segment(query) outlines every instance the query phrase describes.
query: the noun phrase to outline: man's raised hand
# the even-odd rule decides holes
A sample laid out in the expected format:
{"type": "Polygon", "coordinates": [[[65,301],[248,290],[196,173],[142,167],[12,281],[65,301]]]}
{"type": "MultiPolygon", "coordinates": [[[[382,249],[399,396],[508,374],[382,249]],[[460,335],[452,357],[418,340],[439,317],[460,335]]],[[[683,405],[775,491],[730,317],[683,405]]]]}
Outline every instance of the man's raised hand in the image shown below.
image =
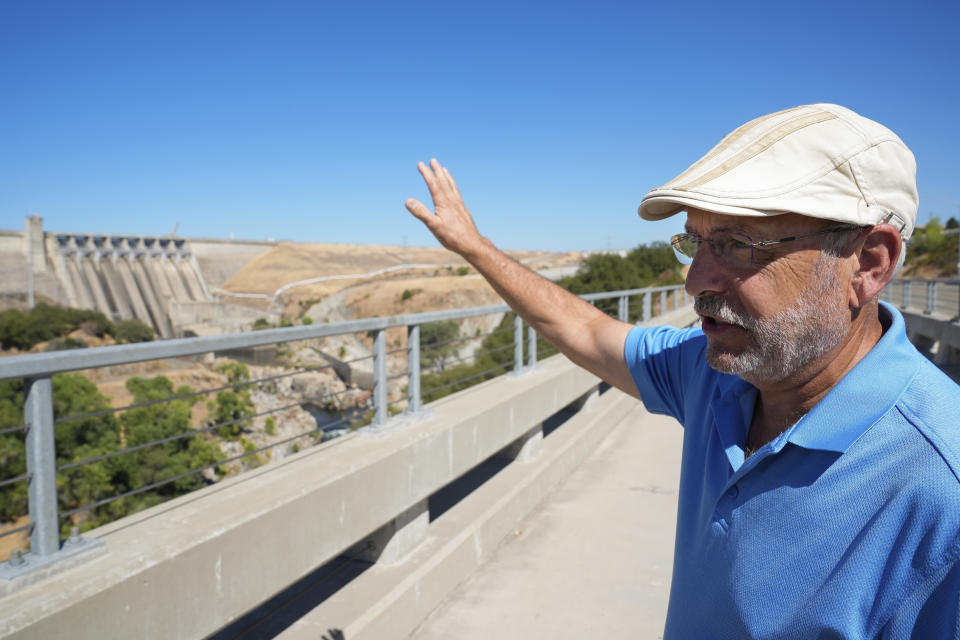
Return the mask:
{"type": "Polygon", "coordinates": [[[408,199],[405,204],[407,209],[416,217],[423,222],[443,246],[461,255],[470,253],[472,249],[476,249],[483,239],[476,227],[451,174],[436,159],[432,159],[429,166],[421,162],[417,165],[419,171],[427,185],[433,201],[435,212],[431,212],[429,208],[414,198],[408,199]]]}

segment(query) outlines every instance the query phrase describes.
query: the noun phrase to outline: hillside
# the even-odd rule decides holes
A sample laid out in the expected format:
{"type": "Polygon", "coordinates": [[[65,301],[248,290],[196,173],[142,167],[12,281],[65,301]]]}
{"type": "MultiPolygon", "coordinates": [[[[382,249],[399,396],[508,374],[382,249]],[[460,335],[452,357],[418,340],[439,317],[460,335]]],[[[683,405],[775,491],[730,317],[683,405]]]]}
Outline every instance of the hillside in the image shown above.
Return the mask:
{"type": "MultiPolygon", "coordinates": [[[[499,300],[486,283],[474,275],[460,257],[442,248],[306,243],[281,243],[247,263],[227,280],[220,289],[228,292],[271,296],[280,288],[300,281],[331,276],[360,275],[356,278],[339,278],[297,286],[282,294],[283,315],[291,320],[304,314],[310,307],[334,294],[344,293],[343,302],[354,309],[346,317],[364,317],[493,303],[499,300]],[[419,266],[371,276],[365,275],[406,264],[419,266]],[[404,300],[404,291],[410,292],[404,300]]],[[[583,259],[579,252],[510,251],[511,256],[534,269],[574,267],[583,259]]],[[[256,300],[226,297],[229,301],[252,305],[267,310],[267,299],[256,300]]]]}

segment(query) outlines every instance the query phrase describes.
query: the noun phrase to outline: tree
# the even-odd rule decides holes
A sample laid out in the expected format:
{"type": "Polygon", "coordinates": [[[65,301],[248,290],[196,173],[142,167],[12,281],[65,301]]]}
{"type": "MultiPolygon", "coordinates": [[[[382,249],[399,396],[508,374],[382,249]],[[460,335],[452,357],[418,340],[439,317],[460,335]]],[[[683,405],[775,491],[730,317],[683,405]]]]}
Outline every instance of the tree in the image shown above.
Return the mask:
{"type": "MultiPolygon", "coordinates": [[[[5,470],[1,480],[20,476],[26,474],[26,463],[24,439],[24,433],[19,431],[0,435],[0,469],[5,470]]],[[[16,426],[23,423],[23,382],[18,379],[0,381],[0,428],[16,426]]],[[[27,513],[27,482],[11,483],[0,488],[0,522],[11,521],[27,513]]]]}
{"type": "Polygon", "coordinates": [[[225,375],[229,383],[233,385],[240,385],[232,390],[223,390],[217,393],[215,400],[207,404],[210,412],[208,420],[211,425],[229,423],[217,430],[220,436],[232,439],[238,437],[251,423],[250,417],[255,413],[255,408],[248,386],[241,386],[249,380],[249,370],[247,365],[234,361],[220,363],[215,369],[225,375]]]}
{"type": "Polygon", "coordinates": [[[459,326],[456,321],[450,320],[448,321],[440,321],[421,325],[420,335],[422,359],[428,368],[438,368],[443,372],[447,359],[457,352],[455,341],[459,336],[459,326]]]}
{"type": "Polygon", "coordinates": [[[948,277],[956,274],[957,265],[958,245],[960,241],[960,235],[944,233],[944,228],[937,217],[931,217],[926,225],[915,229],[910,241],[907,245],[907,264],[905,272],[909,274],[922,270],[923,275],[930,276],[948,277]]]}
{"type": "Polygon", "coordinates": [[[611,253],[592,254],[583,262],[574,276],[564,277],[557,283],[574,293],[580,294],[631,289],[645,287],[657,282],[664,284],[678,283],[682,281],[680,273],[681,266],[676,259],[670,246],[664,242],[655,242],[648,245],[640,245],[631,251],[624,257],[611,253]]]}

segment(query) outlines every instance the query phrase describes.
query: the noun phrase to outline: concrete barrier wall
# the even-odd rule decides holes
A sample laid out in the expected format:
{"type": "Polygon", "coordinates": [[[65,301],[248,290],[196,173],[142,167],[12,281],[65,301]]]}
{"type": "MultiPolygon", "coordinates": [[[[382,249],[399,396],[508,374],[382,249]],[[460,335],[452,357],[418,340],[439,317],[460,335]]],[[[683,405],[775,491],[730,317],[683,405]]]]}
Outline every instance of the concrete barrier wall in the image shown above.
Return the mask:
{"type": "Polygon", "coordinates": [[[552,414],[589,392],[598,382],[596,378],[557,355],[526,374],[502,377],[430,405],[430,415],[416,420],[395,420],[379,431],[371,430],[309,450],[278,464],[232,479],[90,532],[106,544],[106,553],[37,584],[25,585],[0,599],[0,636],[12,638],[198,638],[212,632],[384,526],[457,477],[528,432],[552,414]]]}
{"type": "Polygon", "coordinates": [[[908,337],[915,346],[931,355],[933,362],[938,365],[960,365],[960,325],[945,319],[908,310],[901,310],[905,323],[908,337]]]}

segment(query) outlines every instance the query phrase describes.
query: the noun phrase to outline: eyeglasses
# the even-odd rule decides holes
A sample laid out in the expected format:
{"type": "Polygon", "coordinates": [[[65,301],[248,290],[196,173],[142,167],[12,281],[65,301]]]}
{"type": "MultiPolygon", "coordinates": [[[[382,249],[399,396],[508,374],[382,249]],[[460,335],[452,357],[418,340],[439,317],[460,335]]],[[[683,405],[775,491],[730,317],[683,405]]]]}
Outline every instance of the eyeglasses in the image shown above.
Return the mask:
{"type": "Polygon", "coordinates": [[[866,227],[854,225],[842,225],[807,234],[786,237],[775,240],[755,241],[745,234],[737,232],[718,232],[708,239],[693,233],[683,233],[672,236],[670,242],[679,261],[683,264],[691,264],[703,243],[709,243],[716,258],[733,269],[744,269],[759,264],[764,264],[766,260],[758,260],[755,250],[800,239],[833,233],[864,229],[866,227]]]}

